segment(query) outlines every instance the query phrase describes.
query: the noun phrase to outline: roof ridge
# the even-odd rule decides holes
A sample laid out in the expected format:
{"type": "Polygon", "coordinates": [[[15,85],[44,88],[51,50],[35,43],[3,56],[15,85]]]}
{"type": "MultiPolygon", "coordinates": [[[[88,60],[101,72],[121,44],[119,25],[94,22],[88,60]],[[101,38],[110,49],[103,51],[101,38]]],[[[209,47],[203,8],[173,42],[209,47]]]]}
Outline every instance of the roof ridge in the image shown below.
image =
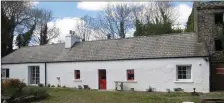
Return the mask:
{"type": "MultiPolygon", "coordinates": [[[[131,39],[142,38],[149,37],[147,38],[154,37],[160,37],[164,36],[179,35],[183,35],[196,34],[193,32],[185,32],[181,33],[176,33],[162,34],[158,35],[160,34],[156,35],[154,35],[142,36],[131,37],[123,38],[109,39],[99,40],[87,41],[79,42],[81,43],[94,42],[101,41],[105,41],[120,40],[131,39]]],[[[18,49],[33,47],[38,47],[43,46],[54,45],[65,44],[63,43],[55,43],[53,44],[48,44],[42,45],[28,46],[24,46],[18,49]]]]}

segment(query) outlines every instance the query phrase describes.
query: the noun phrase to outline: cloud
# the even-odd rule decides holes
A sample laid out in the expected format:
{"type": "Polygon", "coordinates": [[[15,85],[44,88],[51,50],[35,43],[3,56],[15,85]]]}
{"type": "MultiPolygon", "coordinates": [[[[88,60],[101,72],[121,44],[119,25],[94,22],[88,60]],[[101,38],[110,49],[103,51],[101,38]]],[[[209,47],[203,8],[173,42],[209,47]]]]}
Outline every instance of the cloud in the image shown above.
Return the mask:
{"type": "Polygon", "coordinates": [[[174,28],[175,27],[179,27],[183,29],[186,27],[186,24],[188,20],[189,15],[191,14],[192,8],[190,7],[186,4],[180,4],[174,8],[178,11],[178,18],[175,22],[174,28]]]}
{"type": "Polygon", "coordinates": [[[62,43],[65,39],[65,37],[68,33],[69,35],[69,30],[73,30],[75,26],[76,26],[78,21],[80,21],[80,18],[74,17],[67,17],[60,19],[55,19],[57,20],[48,23],[48,24],[50,28],[54,26],[55,25],[58,29],[59,27],[59,32],[60,30],[58,37],[51,41],[51,42],[55,43],[59,41],[62,41],[62,43]]]}
{"type": "Polygon", "coordinates": [[[98,11],[102,10],[106,7],[108,3],[106,2],[80,2],[77,4],[77,8],[85,10],[94,11],[98,11]]]}
{"type": "MultiPolygon", "coordinates": [[[[65,17],[67,18],[57,19],[54,21],[48,23],[50,29],[51,28],[56,25],[57,29],[58,27],[60,32],[58,37],[53,39],[52,41],[51,39],[51,43],[58,43],[60,40],[60,42],[64,42],[66,34],[67,35],[68,35],[70,30],[72,30],[76,31],[75,28],[80,22],[84,22],[85,23],[84,21],[77,17],[65,17]]],[[[92,31],[89,38],[90,42],[92,40],[105,39],[105,35],[101,33],[102,32],[96,30],[90,29],[92,31]]]]}
{"type": "Polygon", "coordinates": [[[84,10],[93,11],[100,11],[104,10],[107,6],[108,4],[112,5],[125,4],[130,4],[128,5],[133,4],[138,4],[136,5],[141,4],[147,3],[145,2],[80,2],[77,4],[77,8],[84,10]]]}
{"type": "Polygon", "coordinates": [[[32,1],[30,2],[33,7],[34,5],[34,7],[38,5],[40,3],[37,1],[32,1]]]}

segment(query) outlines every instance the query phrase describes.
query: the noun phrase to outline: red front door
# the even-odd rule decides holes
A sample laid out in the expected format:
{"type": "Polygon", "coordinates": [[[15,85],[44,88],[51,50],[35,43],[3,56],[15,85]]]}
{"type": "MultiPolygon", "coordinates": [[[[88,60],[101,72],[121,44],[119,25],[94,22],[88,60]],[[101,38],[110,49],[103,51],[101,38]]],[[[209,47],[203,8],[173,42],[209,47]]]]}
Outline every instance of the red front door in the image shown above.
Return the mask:
{"type": "Polygon", "coordinates": [[[98,74],[99,76],[99,89],[106,89],[106,70],[99,70],[98,74]]]}

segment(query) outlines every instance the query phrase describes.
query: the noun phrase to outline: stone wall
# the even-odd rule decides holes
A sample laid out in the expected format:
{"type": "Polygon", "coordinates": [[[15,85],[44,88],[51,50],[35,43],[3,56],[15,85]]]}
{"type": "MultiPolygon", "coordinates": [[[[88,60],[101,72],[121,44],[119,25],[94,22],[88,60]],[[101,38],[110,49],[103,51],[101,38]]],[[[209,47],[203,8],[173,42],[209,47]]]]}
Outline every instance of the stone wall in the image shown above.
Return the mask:
{"type": "Polygon", "coordinates": [[[224,5],[223,3],[223,8],[209,8],[203,5],[203,8],[199,7],[202,6],[198,4],[197,6],[197,10],[196,14],[197,16],[196,21],[198,37],[198,41],[201,42],[205,42],[206,45],[209,51],[210,55],[212,55],[212,61],[222,61],[224,60],[224,56],[223,51],[215,51],[215,42],[214,40],[216,37],[217,39],[220,34],[220,32],[223,33],[223,27],[222,27],[224,24],[220,25],[215,24],[215,13],[224,13],[224,5]]]}

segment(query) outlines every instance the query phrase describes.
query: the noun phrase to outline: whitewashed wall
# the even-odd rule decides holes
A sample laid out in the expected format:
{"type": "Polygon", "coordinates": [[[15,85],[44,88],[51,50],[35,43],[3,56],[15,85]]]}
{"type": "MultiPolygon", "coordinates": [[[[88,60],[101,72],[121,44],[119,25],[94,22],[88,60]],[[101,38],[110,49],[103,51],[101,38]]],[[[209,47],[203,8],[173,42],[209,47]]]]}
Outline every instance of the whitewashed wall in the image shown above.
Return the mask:
{"type": "Polygon", "coordinates": [[[25,64],[4,64],[3,63],[2,68],[8,68],[9,70],[9,78],[16,78],[21,80],[28,84],[29,79],[28,78],[28,66],[39,66],[40,70],[40,83],[44,84],[45,82],[45,67],[44,63],[29,63],[25,64]]]}
{"type": "MultiPolygon", "coordinates": [[[[138,91],[145,91],[149,86],[153,87],[157,91],[166,91],[166,89],[171,89],[180,87],[184,89],[184,91],[188,92],[192,92],[194,87],[199,92],[209,92],[209,62],[204,60],[203,58],[173,58],[171,59],[161,59],[139,60],[112,61],[83,62],[78,62],[56,63],[47,63],[47,83],[53,85],[57,86],[59,83],[61,86],[65,85],[68,87],[76,87],[79,85],[89,85],[91,89],[98,89],[98,69],[106,69],[107,77],[107,90],[114,90],[115,86],[114,81],[127,81],[127,76],[126,69],[134,69],[135,75],[135,82],[128,82],[124,84],[125,90],[130,90],[128,89],[133,88],[138,91]],[[176,82],[176,65],[192,65],[192,82],[176,82]],[[80,70],[80,74],[81,76],[80,81],[74,80],[74,70],[80,70]],[[60,76],[60,80],[56,79],[60,76]]],[[[38,65],[36,64],[14,64],[10,65],[2,65],[2,68],[10,68],[10,77],[22,79],[25,79],[25,82],[27,82],[28,72],[28,65],[38,65]]],[[[41,69],[40,73],[41,79],[40,77],[40,82],[44,84],[44,64],[39,64],[41,69]]]]}
{"type": "Polygon", "coordinates": [[[179,87],[184,89],[187,92],[192,92],[195,87],[196,91],[205,92],[209,92],[209,62],[204,60],[203,58],[180,58],[178,59],[161,59],[141,60],[137,60],[115,61],[108,61],[86,62],[81,62],[59,63],[47,63],[47,82],[54,85],[60,84],[61,85],[65,85],[71,87],[77,87],[77,85],[89,85],[93,89],[98,89],[98,69],[106,69],[107,77],[107,90],[114,90],[115,86],[114,81],[126,81],[127,76],[126,69],[134,69],[135,75],[135,82],[124,83],[124,89],[129,90],[131,87],[138,91],[145,91],[149,86],[153,87],[157,91],[166,91],[167,88],[171,89],[179,87]],[[192,64],[192,78],[193,82],[183,83],[176,82],[176,65],[186,65],[192,64]],[[80,70],[81,81],[74,80],[74,69],[80,70]],[[57,77],[60,77],[60,80],[57,80],[57,77]]]}

